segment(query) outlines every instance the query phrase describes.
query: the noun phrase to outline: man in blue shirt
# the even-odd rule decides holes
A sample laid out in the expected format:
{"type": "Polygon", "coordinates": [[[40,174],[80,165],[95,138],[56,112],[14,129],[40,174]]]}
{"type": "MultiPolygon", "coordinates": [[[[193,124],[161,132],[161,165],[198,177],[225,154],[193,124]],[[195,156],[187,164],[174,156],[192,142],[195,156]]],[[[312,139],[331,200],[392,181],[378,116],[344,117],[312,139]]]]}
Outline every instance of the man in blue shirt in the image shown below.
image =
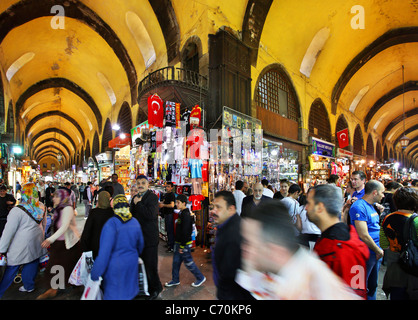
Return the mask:
{"type": "Polygon", "coordinates": [[[351,224],[354,225],[360,238],[368,247],[370,251],[370,256],[366,264],[367,272],[367,280],[368,300],[376,300],[376,292],[378,281],[378,273],[383,255],[383,251],[380,246],[379,239],[379,233],[380,229],[379,220],[379,215],[375,208],[375,203],[379,203],[384,196],[385,186],[380,182],[375,180],[371,180],[366,183],[364,190],[364,195],[361,199],[354,202],[349,211],[351,224]]]}
{"type": "Polygon", "coordinates": [[[353,201],[360,199],[364,196],[365,190],[366,174],[362,171],[354,171],[351,176],[350,180],[352,184],[353,189],[355,190],[352,196],[353,201]]]}

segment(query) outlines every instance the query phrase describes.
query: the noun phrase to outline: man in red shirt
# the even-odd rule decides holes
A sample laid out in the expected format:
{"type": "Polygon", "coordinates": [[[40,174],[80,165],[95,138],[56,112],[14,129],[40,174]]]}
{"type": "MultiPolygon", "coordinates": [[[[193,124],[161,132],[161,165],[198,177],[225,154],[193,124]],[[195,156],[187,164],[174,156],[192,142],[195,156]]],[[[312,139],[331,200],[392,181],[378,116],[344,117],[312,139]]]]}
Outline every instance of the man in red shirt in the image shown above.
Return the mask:
{"type": "Polygon", "coordinates": [[[340,221],[341,212],[343,204],[341,189],[331,185],[317,185],[308,191],[306,208],[308,219],[319,227],[322,234],[315,244],[314,251],[318,254],[319,258],[323,261],[338,275],[360,296],[367,300],[366,280],[367,276],[366,262],[369,256],[369,251],[367,245],[359,239],[357,232],[353,226],[349,226],[340,221]]]}

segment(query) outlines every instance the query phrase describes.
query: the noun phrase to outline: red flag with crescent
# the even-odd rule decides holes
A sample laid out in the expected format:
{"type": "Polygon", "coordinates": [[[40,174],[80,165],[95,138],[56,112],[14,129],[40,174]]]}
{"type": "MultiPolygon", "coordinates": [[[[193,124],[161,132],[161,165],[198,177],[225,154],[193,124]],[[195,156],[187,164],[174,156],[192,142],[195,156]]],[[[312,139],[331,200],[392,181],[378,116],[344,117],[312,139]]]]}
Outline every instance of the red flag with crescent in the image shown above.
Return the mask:
{"type": "Polygon", "coordinates": [[[348,146],[349,144],[348,128],[342,130],[338,132],[337,131],[337,135],[339,146],[339,148],[343,148],[348,146]]]}
{"type": "Polygon", "coordinates": [[[164,113],[163,100],[157,95],[159,94],[154,94],[148,97],[148,124],[154,126],[159,127],[163,127],[164,113]]]}

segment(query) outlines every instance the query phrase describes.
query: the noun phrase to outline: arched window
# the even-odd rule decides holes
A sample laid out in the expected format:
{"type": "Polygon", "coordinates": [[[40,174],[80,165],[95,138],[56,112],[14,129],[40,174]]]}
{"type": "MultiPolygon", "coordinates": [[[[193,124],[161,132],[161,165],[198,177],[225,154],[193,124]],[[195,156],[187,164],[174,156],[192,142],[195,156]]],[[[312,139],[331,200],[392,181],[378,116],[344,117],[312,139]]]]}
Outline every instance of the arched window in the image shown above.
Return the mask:
{"type": "Polygon", "coordinates": [[[109,119],[107,119],[105,125],[103,132],[102,139],[102,144],[101,151],[103,152],[107,150],[109,141],[113,140],[112,139],[112,130],[111,123],[109,119]]]}
{"type": "Polygon", "coordinates": [[[382,162],[382,149],[380,141],[378,140],[376,144],[376,154],[375,156],[377,161],[382,162]]]}
{"type": "Polygon", "coordinates": [[[310,110],[309,117],[309,132],[310,136],[322,139],[331,142],[331,128],[327,111],[325,106],[320,99],[316,99],[313,103],[310,110]]]}
{"type": "Polygon", "coordinates": [[[374,159],[375,157],[374,155],[375,151],[373,139],[370,133],[367,140],[366,154],[369,159],[374,159]]]}
{"type": "Polygon", "coordinates": [[[362,131],[359,124],[357,126],[354,133],[353,149],[353,153],[354,153],[358,155],[362,155],[363,153],[363,136],[362,131]]]}
{"type": "Polygon", "coordinates": [[[383,160],[385,161],[389,161],[389,154],[388,149],[386,144],[384,147],[383,156],[383,160]]]}
{"type": "Polygon", "coordinates": [[[117,123],[119,124],[120,128],[120,133],[130,133],[132,128],[132,117],[130,108],[127,102],[123,102],[122,106],[120,110],[117,123]]]}
{"type": "Polygon", "coordinates": [[[87,141],[85,153],[85,158],[87,162],[88,160],[91,155],[90,143],[91,142],[87,141]]]}
{"type": "Polygon", "coordinates": [[[255,100],[257,106],[264,108],[270,111],[292,120],[299,122],[300,116],[300,111],[295,92],[288,77],[280,67],[274,67],[261,76],[257,85],[255,100]]]}
{"type": "MultiPolygon", "coordinates": [[[[193,40],[188,43],[185,46],[182,53],[182,67],[185,69],[193,71],[197,73],[199,73],[199,50],[198,46],[195,42],[196,40],[193,40]]],[[[197,40],[200,41],[198,38],[197,40]]]]}
{"type": "Polygon", "coordinates": [[[92,156],[96,156],[99,152],[100,154],[100,149],[98,133],[96,132],[93,140],[92,155],[92,156]]]}

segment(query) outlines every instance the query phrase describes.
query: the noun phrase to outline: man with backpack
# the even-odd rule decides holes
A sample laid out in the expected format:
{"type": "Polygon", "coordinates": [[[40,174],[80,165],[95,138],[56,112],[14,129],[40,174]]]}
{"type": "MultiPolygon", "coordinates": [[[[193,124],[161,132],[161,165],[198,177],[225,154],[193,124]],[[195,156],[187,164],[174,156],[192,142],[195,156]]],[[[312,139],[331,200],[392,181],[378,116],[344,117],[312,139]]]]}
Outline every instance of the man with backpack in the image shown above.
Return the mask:
{"type": "Polygon", "coordinates": [[[417,243],[418,217],[413,218],[413,220],[409,221],[414,213],[418,213],[418,191],[411,188],[400,187],[394,194],[393,197],[397,210],[387,215],[382,222],[382,227],[380,233],[380,241],[382,248],[389,248],[385,252],[387,267],[386,273],[384,277],[382,288],[387,295],[389,295],[391,300],[401,300],[418,299],[418,268],[416,256],[415,257],[415,265],[413,261],[409,266],[405,266],[402,257],[405,251],[412,250],[409,254],[412,260],[414,257],[413,253],[418,251],[417,243]]]}
{"type": "Polygon", "coordinates": [[[89,181],[83,192],[83,201],[85,208],[85,217],[83,218],[87,219],[90,211],[92,207],[92,202],[93,198],[92,194],[91,189],[92,182],[89,181]]]}

